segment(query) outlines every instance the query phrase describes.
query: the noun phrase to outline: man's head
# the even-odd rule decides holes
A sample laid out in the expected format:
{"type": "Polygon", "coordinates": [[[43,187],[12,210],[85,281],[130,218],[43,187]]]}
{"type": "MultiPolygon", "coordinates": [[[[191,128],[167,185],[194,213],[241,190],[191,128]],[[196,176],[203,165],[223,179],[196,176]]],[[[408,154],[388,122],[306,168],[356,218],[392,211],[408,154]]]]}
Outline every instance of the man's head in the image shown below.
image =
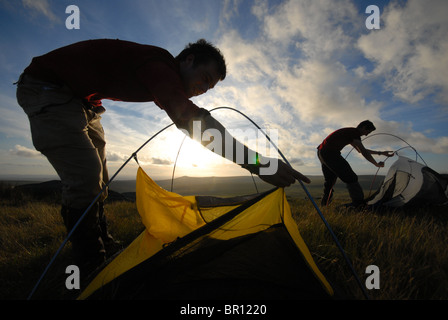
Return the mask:
{"type": "Polygon", "coordinates": [[[358,124],[357,128],[361,133],[361,135],[366,135],[366,136],[375,130],[376,130],[376,128],[372,122],[368,120],[365,120],[358,124]]]}
{"type": "Polygon", "coordinates": [[[186,92],[189,97],[196,96],[204,93],[209,89],[214,87],[218,81],[223,80],[226,76],[226,64],[223,56],[219,50],[210,43],[203,39],[199,39],[196,43],[189,43],[185,48],[176,58],[180,64],[180,71],[186,92]]]}

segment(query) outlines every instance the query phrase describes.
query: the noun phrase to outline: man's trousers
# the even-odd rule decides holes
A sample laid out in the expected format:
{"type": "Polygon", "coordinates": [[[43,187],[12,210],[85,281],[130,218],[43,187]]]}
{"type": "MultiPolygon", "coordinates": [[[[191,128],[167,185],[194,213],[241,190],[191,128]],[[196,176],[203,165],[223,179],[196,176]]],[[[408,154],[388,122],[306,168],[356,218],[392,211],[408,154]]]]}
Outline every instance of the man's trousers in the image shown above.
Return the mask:
{"type": "MultiPolygon", "coordinates": [[[[90,104],[75,96],[68,87],[42,81],[23,74],[17,84],[17,98],[18,102],[28,116],[30,124],[33,145],[48,159],[62,181],[62,214],[68,232],[108,182],[108,173],[106,163],[105,139],[103,128],[100,122],[101,117],[90,104]]],[[[84,255],[89,259],[93,259],[97,256],[105,256],[99,226],[99,212],[97,203],[89,212],[77,232],[73,236],[72,243],[77,255],[84,255]]],[[[101,203],[108,197],[106,188],[97,201],[101,203]]]]}
{"type": "Polygon", "coordinates": [[[340,178],[346,185],[353,204],[355,206],[363,204],[364,200],[364,194],[361,186],[358,181],[358,177],[349,164],[341,155],[340,152],[323,150],[319,149],[318,152],[318,157],[322,166],[322,171],[325,179],[322,200],[322,205],[324,206],[328,205],[331,200],[334,191],[333,188],[336,182],[337,178],[340,178]]]}

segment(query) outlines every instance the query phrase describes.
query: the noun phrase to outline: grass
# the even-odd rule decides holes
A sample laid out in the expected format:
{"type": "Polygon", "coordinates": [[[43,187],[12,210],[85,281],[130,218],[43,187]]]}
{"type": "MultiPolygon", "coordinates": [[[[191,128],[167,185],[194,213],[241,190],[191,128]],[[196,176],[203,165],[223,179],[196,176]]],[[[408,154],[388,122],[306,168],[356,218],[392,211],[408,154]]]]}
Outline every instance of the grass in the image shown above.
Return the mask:
{"type": "MultiPolygon", "coordinates": [[[[4,185],[0,187],[0,300],[22,300],[27,298],[43,272],[65,239],[66,233],[60,213],[60,206],[57,199],[45,199],[37,201],[28,195],[13,193],[9,187],[4,185]]],[[[72,263],[70,256],[71,247],[69,241],[56,258],[36,291],[33,295],[33,299],[72,299],[77,293],[68,291],[65,286],[65,281],[68,276],[65,272],[65,268],[72,263]]],[[[127,246],[143,229],[135,204],[130,202],[115,202],[106,206],[108,214],[111,232],[127,246]]]]}
{"type": "MultiPolygon", "coordinates": [[[[322,210],[323,214],[350,260],[363,286],[370,273],[365,273],[368,265],[377,265],[380,272],[380,289],[367,290],[369,295],[373,299],[389,300],[448,299],[448,254],[446,247],[448,237],[446,207],[419,208],[376,213],[369,211],[352,211],[335,208],[344,201],[338,201],[330,207],[322,210]]],[[[290,198],[290,204],[301,234],[321,269],[333,284],[345,295],[360,299],[364,297],[356,279],[330,234],[310,202],[290,198]]]]}
{"type": "MultiPolygon", "coordinates": [[[[448,237],[446,207],[433,207],[417,208],[379,213],[364,211],[360,212],[336,209],[337,205],[346,202],[343,195],[338,194],[332,207],[323,209],[322,212],[351,261],[363,285],[368,275],[365,271],[368,265],[377,265],[380,271],[380,289],[368,290],[369,297],[378,300],[414,300],[418,299],[443,300],[448,299],[448,252],[446,248],[448,237]]],[[[19,300],[26,299],[47,265],[65,238],[65,232],[59,212],[60,208],[56,198],[37,200],[24,194],[15,194],[6,186],[0,186],[0,300],[19,300]]],[[[319,267],[338,291],[348,298],[364,299],[361,289],[328,231],[310,201],[301,196],[289,196],[289,202],[295,219],[302,235],[319,267]]],[[[106,205],[111,233],[126,246],[143,230],[134,202],[113,202],[106,205]]],[[[72,299],[74,294],[65,288],[65,267],[70,264],[70,244],[67,244],[56,259],[33,297],[35,299],[72,299]]]]}

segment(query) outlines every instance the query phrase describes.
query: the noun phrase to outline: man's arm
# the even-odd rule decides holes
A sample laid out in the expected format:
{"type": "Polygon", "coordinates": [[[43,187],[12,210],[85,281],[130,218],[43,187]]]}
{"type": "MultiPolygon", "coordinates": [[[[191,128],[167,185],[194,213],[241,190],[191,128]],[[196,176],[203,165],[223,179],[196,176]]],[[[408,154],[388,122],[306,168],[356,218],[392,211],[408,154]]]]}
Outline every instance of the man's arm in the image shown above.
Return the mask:
{"type": "Polygon", "coordinates": [[[190,127],[189,134],[193,139],[198,141],[209,149],[223,157],[239,165],[253,173],[258,175],[264,181],[279,187],[285,187],[294,183],[296,179],[309,183],[311,182],[308,178],[279,159],[265,157],[257,153],[235,139],[224,127],[220,122],[213,118],[210,114],[206,114],[200,119],[193,120],[193,124],[190,127]]]}
{"type": "Polygon", "coordinates": [[[388,157],[392,157],[394,154],[394,152],[392,151],[377,151],[366,149],[371,155],[383,155],[388,157]]]}
{"type": "Polygon", "coordinates": [[[226,158],[233,162],[237,163],[251,172],[257,174],[264,181],[279,187],[285,187],[294,183],[296,179],[309,183],[309,179],[280,160],[262,157],[242,144],[231,136],[220,123],[211,116],[207,110],[198,107],[186,97],[179,77],[173,70],[162,63],[151,63],[142,68],[139,73],[142,81],[154,97],[154,102],[167,113],[179,129],[188,131],[186,134],[221,156],[226,158]],[[210,137],[203,137],[203,133],[208,130],[210,137]],[[195,130],[195,120],[200,128],[195,130]],[[275,168],[274,172],[268,169],[274,166],[275,168]]]}
{"type": "Polygon", "coordinates": [[[389,156],[393,156],[394,153],[391,151],[375,151],[366,149],[362,143],[361,140],[355,139],[351,144],[354,148],[364,156],[364,158],[373,164],[377,167],[384,167],[384,162],[377,162],[372,156],[372,154],[389,156]]]}

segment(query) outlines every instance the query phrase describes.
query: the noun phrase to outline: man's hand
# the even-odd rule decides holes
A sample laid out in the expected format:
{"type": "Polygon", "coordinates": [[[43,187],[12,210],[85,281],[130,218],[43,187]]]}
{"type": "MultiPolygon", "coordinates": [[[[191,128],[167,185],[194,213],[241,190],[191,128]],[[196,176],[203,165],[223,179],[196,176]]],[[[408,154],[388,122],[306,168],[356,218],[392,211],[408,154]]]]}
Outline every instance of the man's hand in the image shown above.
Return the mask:
{"type": "Polygon", "coordinates": [[[385,163],[383,162],[379,162],[379,164],[378,162],[376,166],[379,167],[384,167],[385,165],[385,163]]]}
{"type": "Polygon", "coordinates": [[[262,175],[263,171],[260,172],[259,177],[264,181],[278,187],[285,187],[289,186],[294,183],[296,179],[310,184],[311,180],[285,163],[283,161],[276,159],[270,159],[270,161],[278,161],[278,164],[276,172],[272,174],[263,174],[262,175]]]}

